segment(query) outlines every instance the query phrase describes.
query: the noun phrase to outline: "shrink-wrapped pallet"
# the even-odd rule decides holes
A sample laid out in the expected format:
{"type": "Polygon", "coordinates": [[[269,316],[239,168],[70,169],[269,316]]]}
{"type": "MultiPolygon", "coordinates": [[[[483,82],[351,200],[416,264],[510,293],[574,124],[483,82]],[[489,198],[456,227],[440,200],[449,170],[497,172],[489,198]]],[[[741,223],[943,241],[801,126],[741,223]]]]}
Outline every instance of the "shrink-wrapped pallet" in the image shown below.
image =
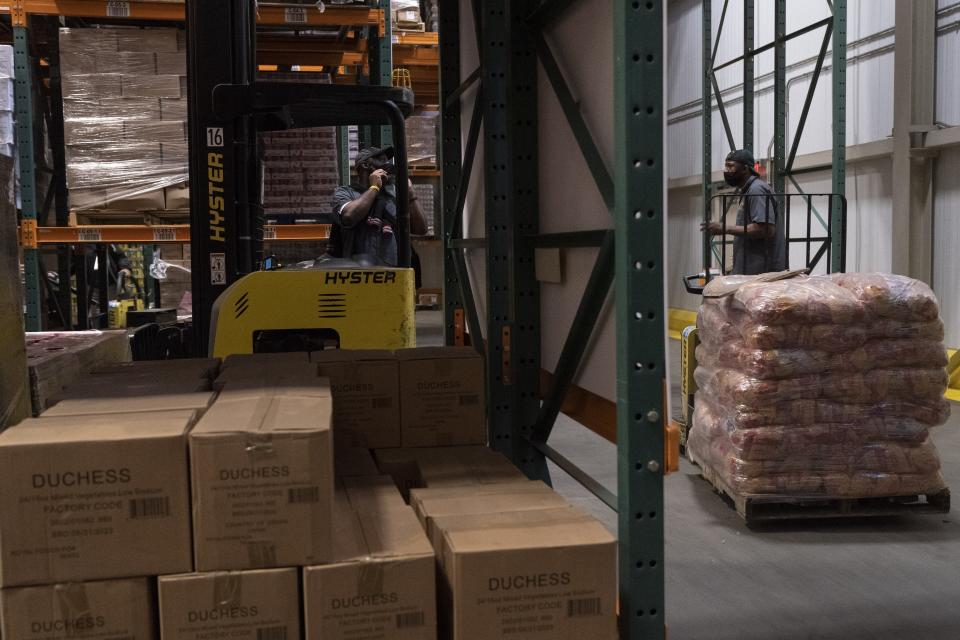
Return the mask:
{"type": "Polygon", "coordinates": [[[188,180],[187,136],[186,52],[178,29],[154,27],[145,28],[112,27],[108,28],[62,28],[59,33],[60,43],[67,173],[71,207],[78,210],[93,209],[155,210],[181,209],[187,206],[180,187],[188,180]]]}
{"type": "Polygon", "coordinates": [[[906,277],[881,274],[846,274],[830,276],[806,276],[773,282],[721,278],[708,285],[698,320],[699,335],[696,408],[688,445],[693,458],[710,469],[737,494],[747,496],[855,498],[930,494],[945,488],[937,452],[929,437],[929,430],[946,422],[951,407],[943,397],[947,382],[943,329],[935,296],[926,285],[906,277]],[[718,297],[717,291],[733,291],[718,297]]]}

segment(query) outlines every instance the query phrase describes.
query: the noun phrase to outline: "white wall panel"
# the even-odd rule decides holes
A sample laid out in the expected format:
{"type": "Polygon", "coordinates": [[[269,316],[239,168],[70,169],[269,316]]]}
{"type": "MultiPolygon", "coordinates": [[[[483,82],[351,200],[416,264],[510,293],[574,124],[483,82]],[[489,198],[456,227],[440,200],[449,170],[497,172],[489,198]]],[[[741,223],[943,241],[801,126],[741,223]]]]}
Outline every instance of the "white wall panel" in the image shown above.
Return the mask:
{"type": "MultiPolygon", "coordinates": [[[[554,55],[567,80],[567,85],[580,106],[580,111],[608,169],[612,167],[614,153],[612,100],[613,86],[612,8],[610,2],[575,3],[547,35],[554,55]]],[[[612,227],[612,220],[593,179],[549,80],[540,67],[538,82],[539,99],[540,179],[541,232],[547,233],[612,227]]]]}
{"type": "MultiPolygon", "coordinates": [[[[858,144],[883,139],[891,135],[893,116],[892,34],[882,32],[893,28],[894,0],[853,0],[848,7],[849,53],[847,111],[848,144],[858,144]]],[[[700,174],[701,151],[692,134],[700,120],[697,115],[700,88],[701,70],[699,34],[701,26],[700,3],[693,0],[681,0],[671,4],[669,18],[669,99],[672,112],[668,136],[674,154],[670,166],[670,177],[674,178],[700,174]],[[684,104],[687,109],[682,113],[676,110],[684,104]],[[685,115],[693,117],[675,121],[685,115]]],[[[788,133],[788,144],[793,139],[807,92],[824,31],[820,30],[793,40],[787,45],[790,126],[788,133]]],[[[830,61],[829,54],[811,108],[799,150],[801,154],[829,149],[832,144],[831,127],[832,113],[830,61]]],[[[773,135],[772,52],[766,52],[756,59],[755,147],[758,157],[765,157],[773,135]]],[[[724,98],[735,140],[741,140],[741,95],[742,65],[738,64],[717,74],[720,87],[726,91],[724,98]]],[[[718,63],[736,57],[742,49],[742,1],[730,3],[717,55],[718,63]]],[[[812,2],[788,3],[788,30],[794,30],[828,16],[826,3],[812,2]]],[[[773,3],[757,3],[756,42],[759,47],[773,39],[773,3]]],[[[712,168],[719,169],[729,147],[714,101],[712,168]]],[[[959,86],[954,74],[940,83],[946,87],[941,102],[960,105],[960,99],[952,99],[950,91],[959,86]]],[[[714,35],[717,31],[723,0],[713,0],[714,35]]]]}
{"type": "Polygon", "coordinates": [[[933,287],[940,300],[942,317],[946,326],[946,343],[951,347],[960,348],[960,270],[957,266],[957,250],[960,245],[960,149],[955,148],[942,152],[936,162],[935,192],[934,252],[933,287]]]}
{"type": "Polygon", "coordinates": [[[702,0],[677,0],[668,4],[668,63],[669,79],[667,85],[667,103],[670,108],[701,98],[702,63],[700,53],[702,49],[702,25],[701,10],[702,0]]]}
{"type": "MultiPolygon", "coordinates": [[[[958,73],[958,62],[960,62],[960,30],[954,29],[939,36],[937,40],[937,67],[936,82],[937,86],[936,119],[949,125],[960,125],[960,73],[958,73]]],[[[953,15],[952,20],[960,19],[960,15],[953,15]]]]}
{"type": "Polygon", "coordinates": [[[687,293],[682,282],[683,276],[697,273],[702,270],[702,254],[699,224],[703,217],[703,202],[699,187],[670,190],[668,194],[668,233],[666,254],[668,266],[667,291],[668,307],[696,310],[700,302],[700,298],[687,293]]]}
{"type": "MultiPolygon", "coordinates": [[[[465,201],[464,214],[464,236],[468,238],[481,238],[485,236],[483,181],[483,172],[484,134],[481,127],[473,170],[465,201]]],[[[479,65],[479,54],[475,34],[472,9],[470,0],[460,0],[460,16],[461,78],[467,78],[479,65]]],[[[465,255],[469,277],[480,320],[482,334],[486,332],[486,268],[484,252],[480,250],[466,250],[465,255]]],[[[471,88],[461,99],[461,143],[466,146],[476,92],[476,88],[471,88]]]]}
{"type": "MultiPolygon", "coordinates": [[[[613,84],[612,3],[602,0],[574,3],[547,33],[548,42],[608,169],[612,169],[615,146],[613,138],[613,84]]],[[[611,228],[612,221],[549,81],[541,67],[538,80],[539,101],[540,217],[541,233],[611,228]]],[[[551,372],[555,367],[595,261],[597,249],[562,249],[563,282],[559,284],[542,283],[541,288],[541,332],[542,366],[551,372]]],[[[611,400],[615,398],[615,329],[612,296],[596,329],[590,350],[575,381],[580,386],[611,400]]]]}

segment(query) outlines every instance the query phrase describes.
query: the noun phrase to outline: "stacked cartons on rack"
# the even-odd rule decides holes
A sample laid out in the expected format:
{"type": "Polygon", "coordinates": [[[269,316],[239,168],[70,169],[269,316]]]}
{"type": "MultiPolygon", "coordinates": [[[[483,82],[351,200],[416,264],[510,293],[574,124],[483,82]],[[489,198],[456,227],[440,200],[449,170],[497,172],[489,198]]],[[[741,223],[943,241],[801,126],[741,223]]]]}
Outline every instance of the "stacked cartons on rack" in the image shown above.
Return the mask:
{"type": "MultiPolygon", "coordinates": [[[[338,153],[335,128],[323,127],[264,133],[262,137],[265,157],[264,198],[265,214],[290,215],[329,213],[332,208],[332,196],[340,181],[338,169],[338,153]]],[[[272,72],[259,74],[258,79],[265,81],[330,84],[331,80],[329,74],[307,73],[283,73],[272,72]]]]}
{"type": "Polygon", "coordinates": [[[0,154],[13,158],[16,166],[13,176],[18,209],[20,205],[19,198],[19,156],[16,145],[14,113],[15,109],[14,88],[14,75],[13,48],[9,45],[0,45],[0,154]]]}
{"type": "Polygon", "coordinates": [[[46,332],[27,333],[25,338],[33,415],[39,415],[58,399],[66,388],[76,383],[83,375],[104,364],[130,360],[130,348],[126,333],[122,331],[46,332]]]}
{"type": "Polygon", "coordinates": [[[106,208],[129,211],[186,209],[189,205],[184,185],[188,179],[186,68],[185,39],[177,28],[65,28],[60,30],[68,184],[71,208],[77,210],[106,208]]]}
{"type": "Polygon", "coordinates": [[[439,112],[424,111],[418,115],[408,118],[406,126],[407,137],[408,163],[410,167],[437,168],[437,135],[439,123],[439,112]]]}

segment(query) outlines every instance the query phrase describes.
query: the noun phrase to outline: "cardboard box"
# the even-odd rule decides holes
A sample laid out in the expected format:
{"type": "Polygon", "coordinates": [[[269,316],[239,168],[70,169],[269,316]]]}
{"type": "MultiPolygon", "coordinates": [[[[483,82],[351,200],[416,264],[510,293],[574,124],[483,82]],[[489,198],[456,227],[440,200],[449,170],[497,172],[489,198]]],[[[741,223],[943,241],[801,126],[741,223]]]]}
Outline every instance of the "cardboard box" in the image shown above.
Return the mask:
{"type": "Polygon", "coordinates": [[[187,76],[187,55],[183,52],[159,52],[155,54],[156,56],[156,72],[158,75],[187,76]]]}
{"type": "Polygon", "coordinates": [[[220,358],[192,358],[186,359],[122,362],[107,364],[95,368],[91,373],[98,375],[120,374],[125,375],[154,375],[163,381],[169,378],[186,379],[199,379],[207,383],[211,383],[218,373],[220,365],[220,358]]]}
{"type": "Polygon", "coordinates": [[[410,489],[421,487],[452,487],[476,485],[493,485],[503,483],[522,482],[527,479],[506,457],[484,446],[395,449],[377,450],[373,454],[381,472],[392,477],[406,500],[409,496],[410,489]]]}
{"type": "MultiPolygon", "coordinates": [[[[140,142],[176,143],[186,141],[186,123],[182,121],[144,120],[129,120],[124,123],[124,139],[129,141],[140,142]]],[[[163,150],[161,146],[160,153],[162,158],[163,150]]]]}
{"type": "Polygon", "coordinates": [[[74,75],[70,76],[66,75],[62,78],[62,90],[64,95],[72,99],[93,100],[100,100],[104,98],[118,98],[123,96],[121,75],[117,73],[92,73],[90,74],[74,75]]]}
{"type": "Polygon", "coordinates": [[[177,51],[177,29],[172,28],[151,27],[147,28],[117,28],[116,34],[119,51],[145,51],[173,53],[177,51]]]}
{"type": "Polygon", "coordinates": [[[300,620],[300,596],[297,569],[271,569],[220,573],[200,573],[159,577],[158,583],[161,637],[165,640],[208,640],[216,638],[229,638],[233,640],[297,640],[301,637],[300,620]]]}
{"type": "Polygon", "coordinates": [[[398,363],[392,352],[383,350],[356,351],[346,350],[325,350],[311,354],[311,360],[319,365],[319,375],[329,378],[334,402],[333,426],[337,442],[349,447],[376,448],[399,447],[401,443],[400,424],[400,403],[398,372],[398,363]]]}
{"type": "Polygon", "coordinates": [[[334,539],[336,561],[332,564],[304,568],[303,576],[305,640],[373,640],[383,638],[394,640],[435,640],[436,634],[435,558],[432,551],[414,515],[404,503],[389,478],[347,478],[335,501],[334,520],[336,524],[334,539]]]}
{"type": "Polygon", "coordinates": [[[197,370],[188,375],[159,377],[153,372],[142,370],[136,373],[103,373],[83,379],[69,386],[54,398],[55,403],[41,414],[45,417],[97,415],[175,410],[191,410],[204,411],[213,401],[214,397],[209,380],[196,375],[197,370]]]}
{"type": "Polygon", "coordinates": [[[443,532],[439,561],[442,573],[439,601],[442,616],[441,625],[450,640],[487,640],[491,638],[517,637],[526,640],[614,640],[617,636],[616,600],[617,586],[616,541],[602,525],[576,508],[568,507],[563,509],[513,512],[438,518],[435,525],[443,532]]]}
{"type": "Polygon", "coordinates": [[[410,496],[411,505],[432,544],[437,548],[440,536],[435,524],[437,519],[452,516],[563,508],[571,505],[566,500],[541,481],[526,481],[506,484],[442,488],[438,489],[426,488],[412,490],[410,496]]]}
{"type": "Polygon", "coordinates": [[[102,71],[113,70],[125,75],[152,76],[157,74],[156,54],[148,51],[122,51],[115,53],[104,53],[98,55],[98,69],[102,71]]]}
{"type": "Polygon", "coordinates": [[[65,140],[67,144],[73,144],[81,142],[97,142],[107,145],[123,140],[123,122],[83,120],[68,120],[64,122],[65,140]]]}
{"type": "Polygon", "coordinates": [[[108,416],[30,419],[0,434],[0,582],[3,587],[185,572],[192,569],[186,434],[194,422],[194,411],[170,411],[145,414],[120,414],[108,416]]]}
{"type": "Polygon", "coordinates": [[[317,365],[306,361],[300,362],[289,361],[251,366],[224,365],[214,384],[215,388],[226,393],[248,392],[263,389],[299,389],[298,393],[305,395],[315,395],[330,396],[329,383],[325,378],[320,378],[317,372],[317,365]]]}
{"type": "Polygon", "coordinates": [[[259,369],[265,366],[272,367],[290,365],[297,366],[301,363],[306,363],[310,361],[310,354],[306,352],[280,352],[274,353],[232,354],[226,357],[223,362],[223,370],[226,371],[236,367],[245,367],[255,369],[259,369]]]}
{"type": "Polygon", "coordinates": [[[474,349],[466,347],[404,349],[398,351],[401,404],[402,443],[404,447],[429,447],[474,444],[483,444],[487,441],[484,368],[483,360],[474,349]]]}
{"type": "Polygon", "coordinates": [[[202,571],[294,566],[327,562],[331,556],[331,532],[330,513],[333,490],[333,464],[330,425],[332,406],[331,398],[262,393],[219,398],[190,434],[195,555],[197,570],[202,571]]]}
{"type": "MultiPolygon", "coordinates": [[[[214,400],[215,394],[211,392],[181,393],[161,393],[151,395],[120,395],[98,398],[71,397],[60,400],[41,414],[41,418],[54,418],[139,413],[164,412],[174,410],[188,410],[203,413],[214,400]]],[[[72,392],[94,388],[96,386],[85,383],[75,388],[72,392]]]]}
{"type": "Polygon", "coordinates": [[[145,98],[182,98],[180,76],[176,75],[122,75],[122,97],[145,98]]]}
{"type": "Polygon", "coordinates": [[[160,119],[164,120],[183,121],[187,121],[188,115],[188,102],[186,98],[162,98],[159,100],[160,110],[160,119]]]}
{"type": "Polygon", "coordinates": [[[169,210],[184,209],[189,209],[189,187],[177,186],[179,187],[168,187],[164,189],[165,208],[169,210]]]}
{"type": "Polygon", "coordinates": [[[367,449],[353,448],[344,448],[337,444],[334,455],[335,475],[339,478],[352,477],[379,476],[381,474],[371,454],[367,449]]]}
{"type": "Polygon", "coordinates": [[[90,637],[106,639],[155,640],[157,636],[155,626],[156,609],[151,581],[145,578],[61,584],[0,590],[0,625],[3,637],[9,640],[71,640],[90,637]]]}

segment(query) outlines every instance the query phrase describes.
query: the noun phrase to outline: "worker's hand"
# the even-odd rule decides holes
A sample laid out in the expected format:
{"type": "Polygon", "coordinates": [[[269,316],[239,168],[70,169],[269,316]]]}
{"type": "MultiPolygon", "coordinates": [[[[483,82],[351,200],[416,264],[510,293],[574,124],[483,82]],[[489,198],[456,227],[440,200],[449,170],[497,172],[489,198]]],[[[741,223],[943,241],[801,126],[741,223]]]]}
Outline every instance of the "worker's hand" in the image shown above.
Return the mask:
{"type": "Polygon", "coordinates": [[[701,225],[701,231],[706,231],[713,236],[722,235],[724,231],[721,223],[717,222],[708,222],[710,223],[703,222],[701,225]]]}
{"type": "Polygon", "coordinates": [[[382,188],[389,178],[388,173],[382,169],[378,169],[371,173],[369,180],[371,186],[377,186],[378,188],[382,188]]]}

